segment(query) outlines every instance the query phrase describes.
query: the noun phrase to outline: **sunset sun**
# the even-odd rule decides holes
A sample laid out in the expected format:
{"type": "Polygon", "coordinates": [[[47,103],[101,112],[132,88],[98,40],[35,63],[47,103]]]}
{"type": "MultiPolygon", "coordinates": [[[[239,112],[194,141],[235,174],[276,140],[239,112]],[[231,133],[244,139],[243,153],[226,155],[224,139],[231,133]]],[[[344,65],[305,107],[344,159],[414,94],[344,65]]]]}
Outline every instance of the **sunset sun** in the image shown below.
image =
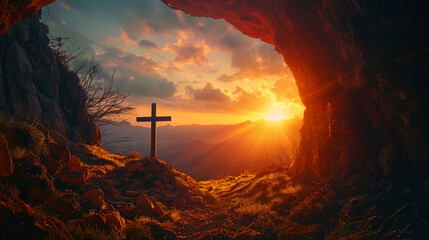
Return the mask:
{"type": "Polygon", "coordinates": [[[283,119],[283,113],[277,110],[272,110],[274,111],[269,112],[266,117],[268,121],[269,120],[274,121],[278,121],[283,119]]]}

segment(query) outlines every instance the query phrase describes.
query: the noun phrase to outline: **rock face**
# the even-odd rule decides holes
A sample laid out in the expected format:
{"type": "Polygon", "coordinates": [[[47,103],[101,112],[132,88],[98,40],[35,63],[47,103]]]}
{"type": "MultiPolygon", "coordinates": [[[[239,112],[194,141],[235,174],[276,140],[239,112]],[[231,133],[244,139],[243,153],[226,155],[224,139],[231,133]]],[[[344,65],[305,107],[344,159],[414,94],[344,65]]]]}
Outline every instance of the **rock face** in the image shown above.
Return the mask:
{"type": "Polygon", "coordinates": [[[376,1],[367,0],[347,1],[239,0],[226,1],[220,0],[209,1],[193,0],[162,0],[174,9],[182,10],[192,15],[224,19],[248,36],[260,39],[275,46],[277,51],[282,55],[294,74],[301,98],[306,108],[299,156],[295,163],[294,169],[299,176],[308,179],[318,179],[322,181],[342,180],[349,177],[364,174],[401,177],[406,175],[415,176],[427,174],[429,169],[429,102],[428,97],[429,83],[428,32],[429,2],[423,1],[392,1],[388,0],[376,1]]]}
{"type": "Polygon", "coordinates": [[[73,141],[89,144],[100,144],[101,135],[95,123],[89,116],[85,108],[86,94],[80,85],[78,76],[67,68],[53,52],[49,45],[48,28],[39,22],[40,12],[32,18],[24,19],[18,24],[10,28],[8,32],[0,36],[0,111],[16,116],[17,120],[39,121],[48,129],[55,131],[73,141]]]}
{"type": "Polygon", "coordinates": [[[0,238],[3,239],[73,239],[70,234],[67,228],[64,224],[55,218],[41,215],[33,211],[32,208],[20,199],[13,193],[1,190],[0,193],[0,238]]]}
{"type": "Polygon", "coordinates": [[[9,150],[7,141],[3,133],[1,131],[0,134],[0,177],[8,177],[12,175],[14,169],[12,161],[12,156],[9,150]]]}
{"type": "Polygon", "coordinates": [[[53,2],[56,0],[39,0],[25,1],[7,0],[3,0],[0,4],[0,34],[4,34],[8,29],[11,26],[19,22],[19,19],[33,16],[35,13],[48,4],[53,2]]]}

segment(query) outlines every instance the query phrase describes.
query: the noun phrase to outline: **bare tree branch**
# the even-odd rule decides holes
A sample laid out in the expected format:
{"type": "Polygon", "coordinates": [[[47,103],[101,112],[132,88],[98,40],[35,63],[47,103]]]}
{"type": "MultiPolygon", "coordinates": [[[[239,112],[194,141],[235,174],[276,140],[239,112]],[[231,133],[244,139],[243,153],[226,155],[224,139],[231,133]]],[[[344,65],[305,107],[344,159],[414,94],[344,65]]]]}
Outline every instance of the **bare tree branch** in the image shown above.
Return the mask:
{"type": "MultiPolygon", "coordinates": [[[[134,114],[135,106],[129,104],[125,101],[130,94],[124,94],[120,92],[118,88],[113,87],[115,72],[114,70],[110,78],[106,78],[100,77],[102,72],[101,63],[95,60],[95,54],[90,59],[86,59],[81,62],[76,64],[74,71],[78,74],[80,80],[80,84],[87,93],[86,108],[91,117],[100,124],[115,124],[123,119],[123,115],[134,114]]],[[[76,62],[84,57],[88,51],[88,49],[82,49],[79,47],[73,47],[69,48],[65,47],[65,43],[70,39],[67,37],[50,36],[50,46],[56,54],[66,66],[70,68],[71,63],[76,62]]]]}

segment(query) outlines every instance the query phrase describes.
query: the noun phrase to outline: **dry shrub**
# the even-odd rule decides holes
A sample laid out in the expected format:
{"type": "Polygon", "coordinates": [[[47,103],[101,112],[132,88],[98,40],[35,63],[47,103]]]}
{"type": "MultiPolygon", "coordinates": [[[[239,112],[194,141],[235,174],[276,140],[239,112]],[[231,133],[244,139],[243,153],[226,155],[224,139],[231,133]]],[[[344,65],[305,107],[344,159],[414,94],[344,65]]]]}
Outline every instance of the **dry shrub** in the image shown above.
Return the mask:
{"type": "Polygon", "coordinates": [[[400,239],[406,230],[410,226],[408,225],[401,229],[396,224],[398,220],[397,214],[403,209],[407,206],[405,205],[394,213],[394,214],[384,219],[382,217],[376,216],[373,212],[374,208],[371,208],[366,214],[362,216],[354,217],[340,216],[339,220],[333,221],[336,223],[335,227],[331,232],[327,240],[345,240],[374,239],[400,239]]]}
{"type": "Polygon", "coordinates": [[[280,215],[272,211],[270,215],[266,214],[259,215],[255,221],[254,226],[257,230],[263,232],[271,238],[274,239],[321,239],[325,236],[324,227],[321,225],[316,224],[306,225],[302,225],[298,223],[292,221],[288,218],[280,215]]]}
{"type": "Polygon", "coordinates": [[[154,239],[151,232],[150,227],[142,223],[136,222],[137,223],[133,224],[126,229],[125,232],[126,239],[139,239],[150,240],[154,240],[154,239]]]}
{"type": "Polygon", "coordinates": [[[27,155],[27,151],[26,148],[25,148],[21,146],[16,146],[12,148],[11,152],[14,159],[19,159],[23,158],[27,155]]]}
{"type": "Polygon", "coordinates": [[[238,207],[234,210],[235,212],[241,216],[246,217],[255,217],[262,214],[270,214],[271,211],[269,205],[265,204],[262,204],[258,202],[254,202],[249,200],[241,200],[238,207]]]}
{"type": "MultiPolygon", "coordinates": [[[[45,136],[42,131],[37,128],[37,122],[33,122],[31,123],[23,121],[19,121],[14,118],[16,117],[9,116],[3,115],[5,114],[0,114],[0,131],[19,131],[21,135],[28,135],[30,139],[28,146],[20,146],[23,147],[27,147],[27,151],[33,152],[35,154],[39,156],[45,156],[49,153],[48,148],[45,142],[45,136]]],[[[11,149],[13,143],[9,143],[11,149]]]]}
{"type": "Polygon", "coordinates": [[[297,222],[301,224],[314,224],[312,223],[322,224],[328,227],[331,219],[339,218],[338,217],[340,213],[341,206],[335,198],[334,193],[330,190],[328,186],[321,186],[320,188],[313,192],[308,196],[291,209],[288,216],[291,220],[297,222]]]}

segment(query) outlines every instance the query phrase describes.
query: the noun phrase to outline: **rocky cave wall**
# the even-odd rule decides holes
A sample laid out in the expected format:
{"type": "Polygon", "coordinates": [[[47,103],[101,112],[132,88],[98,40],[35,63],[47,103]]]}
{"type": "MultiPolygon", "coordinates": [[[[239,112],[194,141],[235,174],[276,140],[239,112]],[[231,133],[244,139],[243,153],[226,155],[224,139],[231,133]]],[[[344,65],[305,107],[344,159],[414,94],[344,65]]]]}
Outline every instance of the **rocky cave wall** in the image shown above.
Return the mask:
{"type": "Polygon", "coordinates": [[[162,0],[169,6],[192,15],[226,20],[248,36],[260,39],[275,46],[293,72],[302,100],[306,108],[299,156],[294,165],[294,169],[297,175],[310,180],[329,181],[345,180],[364,175],[371,176],[414,177],[420,174],[427,174],[429,167],[429,111],[428,104],[429,88],[428,29],[429,5],[427,1],[374,0],[357,0],[341,1],[315,0],[305,1],[283,0],[162,0]]]}
{"type": "Polygon", "coordinates": [[[101,135],[94,121],[89,116],[85,106],[86,94],[80,85],[78,76],[67,68],[53,52],[49,46],[48,27],[40,22],[40,12],[33,17],[22,19],[20,23],[13,26],[4,34],[0,36],[0,112],[4,112],[19,120],[33,121],[37,120],[49,129],[54,130],[73,141],[100,145],[101,135]]]}
{"type": "MultiPolygon", "coordinates": [[[[341,180],[365,174],[372,176],[414,177],[429,174],[429,112],[428,79],[429,71],[428,42],[429,2],[422,0],[354,0],[340,1],[318,0],[301,1],[289,0],[162,0],[170,7],[181,10],[192,15],[226,20],[248,36],[260,39],[275,46],[293,72],[302,100],[306,108],[299,156],[294,165],[294,169],[297,175],[308,179],[324,181],[341,180]]],[[[7,29],[12,15],[14,5],[7,1],[3,1],[0,26],[7,29]]],[[[51,1],[34,0],[25,2],[20,8],[25,9],[32,5],[45,4],[51,1]]],[[[26,10],[27,15],[32,11],[26,10]]]]}

